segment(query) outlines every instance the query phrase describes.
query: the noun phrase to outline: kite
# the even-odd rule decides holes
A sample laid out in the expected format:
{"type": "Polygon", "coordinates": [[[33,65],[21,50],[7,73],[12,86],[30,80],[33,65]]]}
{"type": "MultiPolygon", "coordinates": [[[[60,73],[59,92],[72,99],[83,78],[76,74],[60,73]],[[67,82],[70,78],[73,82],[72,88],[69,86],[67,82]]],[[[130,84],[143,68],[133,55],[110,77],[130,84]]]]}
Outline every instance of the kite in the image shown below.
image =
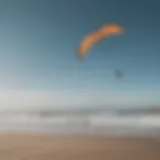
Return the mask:
{"type": "Polygon", "coordinates": [[[123,27],[121,25],[117,24],[105,24],[103,25],[97,30],[84,37],[84,38],[80,44],[78,48],[78,57],[81,59],[87,54],[88,50],[96,44],[101,40],[105,38],[107,38],[111,36],[119,34],[123,32],[123,27]]]}

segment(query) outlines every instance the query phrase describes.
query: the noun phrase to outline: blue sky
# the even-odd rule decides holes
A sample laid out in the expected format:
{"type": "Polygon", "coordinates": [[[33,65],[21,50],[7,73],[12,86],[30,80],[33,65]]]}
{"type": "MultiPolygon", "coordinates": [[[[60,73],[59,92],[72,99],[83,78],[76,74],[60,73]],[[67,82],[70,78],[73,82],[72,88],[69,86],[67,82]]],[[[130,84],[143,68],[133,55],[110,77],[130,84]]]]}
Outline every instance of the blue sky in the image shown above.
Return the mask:
{"type": "Polygon", "coordinates": [[[135,93],[155,92],[159,95],[160,87],[160,76],[159,72],[160,64],[160,42],[160,23],[159,19],[160,11],[160,3],[156,0],[141,0],[137,1],[129,0],[83,0],[79,1],[75,0],[29,0],[25,1],[19,0],[0,0],[0,71],[1,75],[0,82],[0,89],[2,93],[7,90],[18,91],[54,92],[73,91],[73,94],[90,90],[94,92],[115,92],[128,94],[134,92],[135,93]],[[93,47],[84,61],[78,61],[76,55],[78,45],[84,36],[104,23],[115,23],[121,23],[125,29],[125,34],[104,40],[99,44],[93,47]],[[120,69],[124,71],[124,76],[122,80],[116,80],[114,73],[114,69],[120,69]]]}

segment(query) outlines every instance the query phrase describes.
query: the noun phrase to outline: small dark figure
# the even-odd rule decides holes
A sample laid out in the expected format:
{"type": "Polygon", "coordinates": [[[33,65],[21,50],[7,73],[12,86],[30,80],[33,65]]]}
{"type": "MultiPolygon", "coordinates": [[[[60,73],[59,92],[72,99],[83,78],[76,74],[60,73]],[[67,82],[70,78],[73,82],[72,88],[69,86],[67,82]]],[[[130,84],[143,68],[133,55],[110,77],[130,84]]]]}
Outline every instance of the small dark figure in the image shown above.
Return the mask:
{"type": "Polygon", "coordinates": [[[116,70],[115,73],[117,78],[122,78],[123,76],[123,75],[122,71],[118,70],[116,70]]]}

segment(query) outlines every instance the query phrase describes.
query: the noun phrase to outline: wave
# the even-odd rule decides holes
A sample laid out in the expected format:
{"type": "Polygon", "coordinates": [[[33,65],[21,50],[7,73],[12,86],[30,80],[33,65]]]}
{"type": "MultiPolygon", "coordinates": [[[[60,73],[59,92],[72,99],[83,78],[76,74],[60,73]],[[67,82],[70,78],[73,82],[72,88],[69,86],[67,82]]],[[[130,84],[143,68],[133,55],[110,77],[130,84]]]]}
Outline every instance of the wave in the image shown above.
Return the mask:
{"type": "Polygon", "coordinates": [[[138,134],[155,133],[159,132],[160,134],[160,114],[156,114],[126,115],[119,115],[116,113],[111,112],[107,112],[102,114],[84,115],[67,115],[55,116],[57,115],[51,116],[38,116],[38,114],[18,113],[2,114],[0,117],[0,130],[15,130],[17,131],[24,130],[47,131],[78,131],[78,132],[82,131],[103,132],[107,131],[108,132],[121,134],[119,133],[128,133],[132,134],[134,133],[138,134]]]}

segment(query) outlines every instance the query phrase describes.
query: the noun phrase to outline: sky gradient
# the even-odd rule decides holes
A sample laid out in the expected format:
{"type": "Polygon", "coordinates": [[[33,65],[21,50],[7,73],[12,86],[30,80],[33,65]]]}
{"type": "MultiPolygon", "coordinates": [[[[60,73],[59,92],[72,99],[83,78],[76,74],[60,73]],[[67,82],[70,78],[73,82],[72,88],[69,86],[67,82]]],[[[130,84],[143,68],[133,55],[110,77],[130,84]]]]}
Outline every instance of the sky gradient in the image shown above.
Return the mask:
{"type": "MultiPolygon", "coordinates": [[[[18,94],[22,92],[25,100],[23,102],[27,103],[25,92],[29,93],[33,100],[28,100],[30,106],[34,100],[34,105],[40,105],[38,101],[40,98],[39,93],[46,93],[46,98],[52,92],[52,103],[56,106],[55,100],[59,98],[55,96],[56,92],[62,102],[66,96],[66,92],[71,92],[70,98],[67,99],[63,105],[69,106],[73,102],[74,105],[83,103],[83,105],[92,104],[93,97],[96,102],[96,96],[91,96],[101,92],[101,100],[97,100],[96,104],[101,103],[108,104],[113,103],[118,104],[119,95],[124,95],[121,105],[128,99],[126,97],[128,93],[134,99],[134,103],[147,104],[146,99],[155,104],[160,104],[160,100],[147,95],[152,93],[157,96],[160,96],[160,32],[160,23],[159,19],[160,11],[160,3],[156,0],[141,0],[137,1],[129,0],[82,0],[78,1],[72,0],[29,0],[25,1],[19,0],[0,0],[0,71],[1,75],[0,82],[1,101],[0,102],[1,106],[12,105],[16,106],[21,104],[20,99],[21,95],[13,100],[11,100],[18,91],[18,94]],[[123,25],[125,29],[125,34],[104,40],[99,44],[93,47],[83,62],[77,60],[77,49],[78,45],[84,36],[90,32],[96,29],[103,23],[118,23],[123,25]],[[116,79],[114,73],[115,69],[123,70],[125,76],[120,80],[116,79]],[[78,100],[79,94],[83,94],[89,91],[87,103],[85,104],[84,99],[78,100]],[[112,97],[112,102],[106,100],[109,93],[116,93],[112,97]],[[136,98],[140,99],[139,95],[143,95],[143,102],[136,101],[136,98]],[[33,92],[38,94],[32,95],[33,92]],[[58,95],[61,91],[62,95],[58,95]],[[74,103],[72,97],[74,96],[74,103]]],[[[126,103],[132,105],[132,101],[126,103]]]]}

